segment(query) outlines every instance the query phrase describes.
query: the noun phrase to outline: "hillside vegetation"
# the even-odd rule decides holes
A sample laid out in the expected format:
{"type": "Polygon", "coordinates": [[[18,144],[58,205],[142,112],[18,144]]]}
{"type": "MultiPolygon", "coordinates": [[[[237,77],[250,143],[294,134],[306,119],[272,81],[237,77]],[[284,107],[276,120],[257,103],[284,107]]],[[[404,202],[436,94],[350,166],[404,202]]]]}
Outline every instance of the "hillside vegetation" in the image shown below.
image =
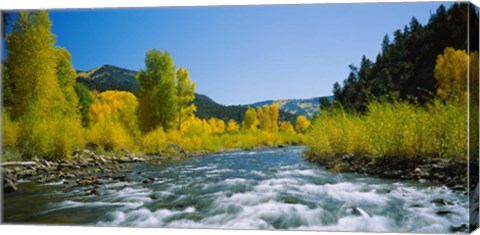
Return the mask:
{"type": "Polygon", "coordinates": [[[87,71],[77,71],[77,82],[85,85],[88,89],[92,90],[96,90],[102,92],[107,90],[111,90],[128,91],[137,94],[140,88],[135,78],[137,72],[110,65],[104,65],[97,68],[87,71]]]}
{"type": "MultiPolygon", "coordinates": [[[[226,121],[232,119],[240,123],[248,106],[259,107],[266,105],[270,105],[274,103],[278,104],[280,109],[280,120],[285,121],[295,122],[296,117],[302,115],[310,118],[318,114],[319,100],[321,98],[299,99],[270,100],[244,105],[223,105],[216,102],[207,96],[200,94],[195,94],[194,104],[197,106],[196,115],[203,119],[217,118],[226,121]]],[[[82,84],[92,91],[95,90],[101,92],[109,90],[129,91],[137,95],[140,88],[135,76],[138,72],[110,65],[104,65],[88,71],[77,71],[77,83],[82,84]]],[[[333,97],[327,97],[329,100],[333,97]]]]}
{"type": "Polygon", "coordinates": [[[344,154],[350,154],[373,157],[383,156],[441,158],[467,160],[470,152],[470,159],[478,159],[478,23],[478,13],[469,4],[455,3],[448,10],[442,5],[430,19],[429,23],[424,26],[418,23],[415,18],[402,30],[395,31],[395,37],[392,42],[386,36],[382,44],[382,49],[375,62],[363,57],[359,68],[350,65],[352,71],[341,87],[337,82],[334,86],[334,100],[330,108],[323,111],[313,122],[312,128],[308,134],[307,143],[310,148],[308,156],[312,160],[330,158],[344,154]],[[472,32],[469,39],[466,34],[469,19],[472,32]],[[467,49],[468,40],[473,44],[467,49]]]}

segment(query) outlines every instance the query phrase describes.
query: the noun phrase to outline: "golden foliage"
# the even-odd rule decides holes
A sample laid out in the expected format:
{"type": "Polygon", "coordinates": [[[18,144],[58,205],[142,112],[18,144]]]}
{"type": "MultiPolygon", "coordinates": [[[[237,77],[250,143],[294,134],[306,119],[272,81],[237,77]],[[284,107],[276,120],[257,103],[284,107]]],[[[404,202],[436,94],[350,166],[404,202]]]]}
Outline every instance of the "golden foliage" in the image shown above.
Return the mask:
{"type": "Polygon", "coordinates": [[[227,131],[230,132],[234,132],[238,131],[240,127],[236,121],[232,119],[230,119],[227,124],[227,131]]]}
{"type": "Polygon", "coordinates": [[[181,130],[181,126],[184,121],[185,120],[193,116],[196,110],[196,106],[192,103],[195,98],[195,84],[189,77],[189,72],[184,68],[179,68],[176,72],[177,97],[178,99],[178,130],[181,130]]]}
{"type": "Polygon", "coordinates": [[[405,102],[396,102],[392,103],[382,102],[373,102],[368,105],[368,111],[365,115],[351,114],[346,113],[342,110],[336,110],[324,113],[318,117],[311,129],[307,134],[306,142],[313,154],[322,157],[331,157],[339,153],[368,154],[374,156],[412,156],[454,158],[467,159],[466,148],[467,141],[466,120],[467,106],[452,102],[443,103],[436,101],[423,107],[418,107],[405,102]]]}
{"type": "Polygon", "coordinates": [[[309,127],[310,127],[311,123],[305,116],[301,115],[299,116],[297,116],[296,123],[295,128],[296,126],[296,130],[300,133],[305,133],[309,127]]]}
{"type": "Polygon", "coordinates": [[[106,122],[96,123],[92,124],[90,128],[87,129],[86,133],[86,137],[88,141],[95,143],[102,147],[105,151],[110,151],[123,148],[132,151],[135,149],[136,145],[135,139],[131,136],[125,127],[121,123],[117,122],[108,121],[106,122]]]}
{"type": "Polygon", "coordinates": [[[437,81],[437,94],[441,97],[446,100],[458,100],[465,103],[467,97],[468,67],[468,56],[465,50],[456,50],[450,47],[447,47],[442,54],[437,57],[435,68],[434,72],[435,72],[434,76],[437,81]]]}
{"type": "Polygon", "coordinates": [[[257,117],[257,113],[254,107],[249,107],[246,112],[242,124],[242,129],[245,130],[256,130],[259,124],[259,121],[257,117]]]}
{"type": "Polygon", "coordinates": [[[164,150],[167,145],[167,138],[165,133],[162,128],[158,128],[148,133],[143,136],[142,141],[143,151],[150,154],[153,153],[159,153],[164,150]]]}
{"type": "Polygon", "coordinates": [[[286,121],[285,122],[281,122],[280,127],[280,131],[283,132],[290,134],[294,134],[295,132],[295,130],[293,126],[290,122],[286,121]]]}
{"type": "Polygon", "coordinates": [[[279,112],[278,105],[275,103],[271,105],[266,105],[262,107],[257,108],[257,115],[259,122],[260,128],[263,130],[270,132],[278,132],[278,124],[279,112]]]}

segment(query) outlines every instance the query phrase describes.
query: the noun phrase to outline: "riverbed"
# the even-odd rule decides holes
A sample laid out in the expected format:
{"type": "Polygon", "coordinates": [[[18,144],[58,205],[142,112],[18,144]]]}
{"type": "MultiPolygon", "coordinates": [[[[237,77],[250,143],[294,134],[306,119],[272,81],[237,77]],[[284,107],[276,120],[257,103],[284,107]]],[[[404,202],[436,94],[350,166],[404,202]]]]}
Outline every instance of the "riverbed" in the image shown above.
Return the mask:
{"type": "Polygon", "coordinates": [[[468,223],[468,198],[463,191],[453,191],[444,186],[426,183],[395,181],[355,174],[333,173],[306,161],[301,157],[306,147],[290,147],[274,149],[228,152],[154,165],[146,163],[130,164],[126,177],[127,181],[100,180],[100,184],[93,186],[80,186],[64,180],[46,184],[36,184],[26,181],[19,184],[19,191],[4,195],[3,214],[5,223],[40,224],[58,224],[100,226],[204,228],[261,229],[336,231],[447,233],[468,223]]]}

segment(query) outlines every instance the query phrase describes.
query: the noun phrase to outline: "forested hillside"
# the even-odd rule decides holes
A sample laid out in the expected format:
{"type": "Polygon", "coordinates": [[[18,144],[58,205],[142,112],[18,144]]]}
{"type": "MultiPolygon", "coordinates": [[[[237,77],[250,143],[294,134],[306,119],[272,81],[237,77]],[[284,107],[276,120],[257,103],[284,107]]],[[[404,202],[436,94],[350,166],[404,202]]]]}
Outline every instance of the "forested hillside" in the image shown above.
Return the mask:
{"type": "Polygon", "coordinates": [[[265,105],[270,105],[274,103],[278,104],[280,109],[289,113],[296,115],[301,115],[305,116],[309,118],[313,118],[314,116],[319,114],[320,106],[320,100],[325,98],[328,102],[333,100],[333,96],[326,96],[324,97],[317,97],[305,99],[292,99],[270,100],[264,101],[251,104],[245,106],[261,107],[265,105]]]}
{"type": "Polygon", "coordinates": [[[472,4],[455,3],[447,10],[442,4],[426,25],[421,25],[414,16],[408,25],[401,29],[394,31],[392,39],[386,34],[381,45],[381,50],[374,61],[363,56],[359,66],[349,65],[351,72],[342,84],[335,83],[333,89],[335,100],[339,102],[348,110],[365,111],[368,100],[381,97],[388,100],[398,98],[412,102],[424,103],[434,98],[437,88],[437,82],[434,77],[434,69],[438,55],[443,53],[446,47],[451,47],[458,50],[467,50],[468,40],[467,30],[470,22],[471,35],[470,42],[470,51],[478,51],[478,13],[472,4]]]}
{"type": "MultiPolygon", "coordinates": [[[[108,90],[128,91],[138,95],[139,85],[135,77],[138,72],[110,65],[103,65],[88,71],[77,71],[77,83],[81,83],[91,90],[96,90],[100,92],[108,90]]],[[[195,94],[195,98],[194,103],[197,107],[196,114],[199,118],[208,119],[212,117],[227,121],[232,119],[240,123],[243,118],[248,105],[240,106],[242,105],[232,106],[222,105],[214,101],[206,95],[199,94],[195,94]]],[[[298,115],[305,115],[311,118],[313,113],[318,113],[318,97],[306,100],[291,100],[287,99],[280,101],[280,110],[279,117],[281,121],[289,121],[293,123],[298,115]],[[302,107],[308,108],[308,110],[303,108],[302,107]]],[[[266,105],[271,105],[273,101],[266,101],[256,103],[250,106],[259,107],[266,105]]]]}
{"type": "Polygon", "coordinates": [[[135,78],[137,72],[130,70],[118,67],[111,65],[104,65],[97,68],[87,71],[77,71],[77,82],[81,83],[91,90],[96,90],[102,92],[108,90],[129,91],[138,95],[139,87],[138,83],[135,78]]]}

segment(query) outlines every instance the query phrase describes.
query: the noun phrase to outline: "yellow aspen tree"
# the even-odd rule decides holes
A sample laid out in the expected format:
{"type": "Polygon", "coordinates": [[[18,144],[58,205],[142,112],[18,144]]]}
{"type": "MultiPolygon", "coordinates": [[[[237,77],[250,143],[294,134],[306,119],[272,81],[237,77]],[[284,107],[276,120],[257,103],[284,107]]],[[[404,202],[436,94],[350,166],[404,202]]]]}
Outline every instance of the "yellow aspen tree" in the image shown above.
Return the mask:
{"type": "Polygon", "coordinates": [[[242,129],[245,130],[256,130],[259,124],[259,121],[257,117],[257,113],[253,107],[249,107],[246,112],[242,124],[242,129]]]}
{"type": "Polygon", "coordinates": [[[301,115],[302,116],[298,116],[296,120],[296,128],[297,132],[302,133],[303,133],[310,127],[311,123],[305,116],[301,115]]]}
{"type": "Polygon", "coordinates": [[[193,101],[195,98],[195,83],[189,78],[189,74],[188,70],[183,68],[179,68],[176,73],[177,96],[178,106],[178,130],[181,130],[182,123],[186,120],[193,116],[195,111],[196,111],[196,107],[193,101]]]}
{"type": "Polygon", "coordinates": [[[270,123],[268,132],[269,131],[272,132],[278,132],[278,128],[279,112],[279,108],[278,104],[274,103],[275,104],[270,105],[269,109],[268,107],[269,121],[270,123]]]}
{"type": "Polygon", "coordinates": [[[44,11],[32,12],[21,11],[18,16],[16,21],[13,25],[13,31],[6,38],[8,54],[7,59],[9,78],[15,88],[13,92],[13,100],[12,115],[13,119],[18,119],[33,111],[33,115],[42,115],[50,118],[63,108],[62,105],[65,104],[65,98],[60,90],[59,84],[56,77],[56,54],[54,46],[55,41],[54,36],[50,31],[51,23],[48,17],[48,13],[44,11]]]}
{"type": "Polygon", "coordinates": [[[446,100],[454,100],[462,102],[466,102],[467,92],[467,84],[468,66],[467,62],[468,58],[467,54],[465,50],[456,50],[450,47],[447,47],[442,54],[437,57],[436,63],[434,71],[434,76],[437,81],[437,94],[442,98],[446,100]]]}
{"type": "Polygon", "coordinates": [[[270,117],[268,111],[269,108],[268,105],[265,105],[265,106],[257,108],[257,116],[259,124],[259,128],[263,130],[268,131],[270,128],[270,117]]]}
{"type": "Polygon", "coordinates": [[[227,131],[229,132],[233,132],[238,131],[240,127],[239,126],[237,122],[235,120],[231,119],[230,119],[227,124],[227,131]]]}
{"type": "Polygon", "coordinates": [[[78,112],[78,100],[77,95],[74,88],[76,81],[77,74],[71,63],[71,54],[64,48],[56,48],[56,73],[59,85],[63,93],[65,98],[66,104],[64,108],[67,115],[77,118],[78,112]]]}
{"type": "Polygon", "coordinates": [[[131,92],[123,91],[106,91],[96,95],[96,99],[94,103],[90,106],[90,116],[93,124],[101,124],[107,122],[113,122],[118,123],[124,126],[133,137],[137,134],[138,126],[136,116],[136,110],[138,106],[138,102],[136,97],[131,92]]]}
{"type": "Polygon", "coordinates": [[[293,126],[290,122],[286,121],[285,122],[281,122],[280,127],[280,131],[283,132],[291,134],[295,133],[295,130],[293,126]]]}
{"type": "Polygon", "coordinates": [[[175,81],[175,67],[172,59],[168,53],[153,49],[147,51],[145,62],[146,68],[138,72],[136,77],[140,87],[139,95],[138,96],[139,100],[138,117],[140,128],[144,133],[155,129],[158,127],[162,127],[165,131],[177,126],[178,109],[177,92],[175,81]]]}

